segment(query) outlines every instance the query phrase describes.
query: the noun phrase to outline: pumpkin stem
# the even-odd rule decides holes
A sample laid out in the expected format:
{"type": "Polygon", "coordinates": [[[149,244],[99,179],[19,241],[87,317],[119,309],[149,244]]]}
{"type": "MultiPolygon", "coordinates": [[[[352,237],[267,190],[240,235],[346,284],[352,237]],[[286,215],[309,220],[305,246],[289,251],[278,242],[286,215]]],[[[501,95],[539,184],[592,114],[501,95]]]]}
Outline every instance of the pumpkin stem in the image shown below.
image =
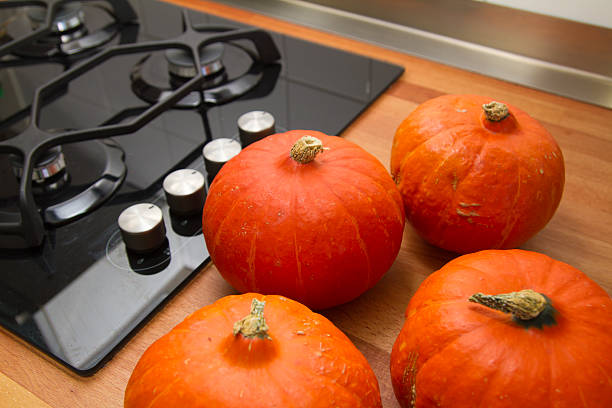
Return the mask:
{"type": "Polygon", "coordinates": [[[486,117],[489,121],[496,122],[502,121],[504,119],[509,116],[509,112],[508,107],[504,104],[500,102],[493,101],[489,103],[482,105],[486,117]]]}
{"type": "Polygon", "coordinates": [[[301,164],[305,164],[310,162],[314,160],[317,154],[323,150],[327,150],[328,148],[323,147],[322,143],[319,139],[309,135],[305,135],[296,142],[292,147],[290,153],[290,157],[301,164]]]}
{"type": "Polygon", "coordinates": [[[548,299],[543,295],[530,289],[505,294],[493,295],[485,295],[481,293],[477,293],[471,296],[468,300],[506,313],[511,313],[516,319],[524,321],[534,319],[540,315],[546,308],[549,303],[548,299]]]}
{"type": "Polygon", "coordinates": [[[263,310],[265,305],[265,301],[260,301],[254,298],[251,305],[250,314],[233,324],[233,332],[234,336],[241,334],[246,338],[249,339],[256,337],[264,339],[271,339],[267,332],[269,329],[265,321],[263,310]]]}

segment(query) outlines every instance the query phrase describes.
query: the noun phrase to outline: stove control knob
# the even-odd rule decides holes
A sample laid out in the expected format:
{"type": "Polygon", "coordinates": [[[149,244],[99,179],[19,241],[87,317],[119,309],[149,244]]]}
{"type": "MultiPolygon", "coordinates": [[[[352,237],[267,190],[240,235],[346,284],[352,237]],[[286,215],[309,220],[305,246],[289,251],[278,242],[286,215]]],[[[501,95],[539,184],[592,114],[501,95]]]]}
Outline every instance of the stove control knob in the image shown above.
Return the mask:
{"type": "Polygon", "coordinates": [[[275,119],[270,113],[263,111],[253,111],[242,114],[238,119],[237,123],[239,131],[239,135],[241,142],[243,148],[267,136],[275,133],[275,119]]]}
{"type": "Polygon", "coordinates": [[[163,187],[168,204],[172,212],[179,214],[194,214],[202,211],[205,194],[205,180],[203,175],[199,171],[192,169],[180,169],[169,174],[163,181],[163,187]]]}
{"type": "Polygon", "coordinates": [[[118,219],[119,226],[123,240],[127,248],[132,251],[141,253],[150,252],[162,246],[166,237],[166,232],[161,209],[156,205],[149,203],[139,203],[131,206],[125,209],[120,215],[118,219]]]}
{"type": "Polygon", "coordinates": [[[241,146],[239,142],[233,139],[225,138],[217,138],[219,139],[214,139],[206,144],[203,149],[203,154],[205,165],[209,180],[213,179],[225,163],[241,152],[241,146]]]}

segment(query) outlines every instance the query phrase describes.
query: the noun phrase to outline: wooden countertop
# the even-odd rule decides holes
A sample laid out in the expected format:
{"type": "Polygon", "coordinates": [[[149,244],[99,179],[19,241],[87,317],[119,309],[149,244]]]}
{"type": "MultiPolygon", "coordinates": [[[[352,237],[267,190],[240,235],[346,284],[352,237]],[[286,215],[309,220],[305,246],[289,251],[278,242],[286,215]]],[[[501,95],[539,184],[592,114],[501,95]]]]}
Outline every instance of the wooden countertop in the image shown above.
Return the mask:
{"type": "MultiPolygon", "coordinates": [[[[560,207],[548,226],[521,248],[540,252],[576,266],[612,294],[612,111],[482,76],[355,41],[205,1],[176,0],[175,3],[305,39],[330,45],[404,66],[406,70],[402,77],[346,130],[342,136],[360,145],[373,154],[388,168],[391,144],[394,133],[401,120],[419,104],[430,98],[447,93],[475,93],[506,101],[526,111],[540,121],[556,138],[564,154],[566,166],[566,185],[560,207]]],[[[122,407],[124,390],[131,371],[144,350],[156,339],[167,332],[191,312],[225,295],[235,293],[222,279],[214,266],[208,266],[191,282],[117,353],[110,362],[92,377],[82,378],[72,373],[6,332],[0,332],[0,371],[11,379],[0,384],[0,396],[21,386],[53,408],[100,407],[122,407]]],[[[378,378],[385,408],[397,407],[390,382],[389,355],[393,343],[403,323],[403,313],[411,297],[423,279],[455,256],[425,244],[407,224],[400,253],[392,268],[375,287],[354,301],[323,313],[350,337],[370,362],[378,378]]],[[[29,394],[25,399],[0,399],[0,406],[15,401],[27,401],[17,407],[45,406],[31,402],[29,394]]]]}

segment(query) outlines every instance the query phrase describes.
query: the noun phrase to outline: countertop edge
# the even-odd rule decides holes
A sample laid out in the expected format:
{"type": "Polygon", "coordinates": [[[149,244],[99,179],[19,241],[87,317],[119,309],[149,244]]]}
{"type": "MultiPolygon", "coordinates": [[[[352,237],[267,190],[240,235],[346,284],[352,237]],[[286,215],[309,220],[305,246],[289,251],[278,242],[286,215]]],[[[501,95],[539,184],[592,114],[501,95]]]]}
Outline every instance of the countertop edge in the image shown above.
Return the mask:
{"type": "Polygon", "coordinates": [[[219,3],[247,10],[330,33],[337,34],[382,47],[484,75],[581,101],[612,109],[612,77],[558,64],[418,29],[321,5],[298,0],[259,0],[255,2],[247,0],[217,0],[219,3]]]}

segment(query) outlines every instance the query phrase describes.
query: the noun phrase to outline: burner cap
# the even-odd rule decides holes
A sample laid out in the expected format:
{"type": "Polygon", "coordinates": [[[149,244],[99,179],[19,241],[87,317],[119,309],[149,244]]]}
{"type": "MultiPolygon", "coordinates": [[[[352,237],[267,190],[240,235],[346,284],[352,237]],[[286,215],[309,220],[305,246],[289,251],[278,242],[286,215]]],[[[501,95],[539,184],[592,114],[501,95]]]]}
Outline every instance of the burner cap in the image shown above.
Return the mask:
{"type": "MultiPolygon", "coordinates": [[[[193,63],[193,59],[188,52],[180,49],[168,49],[165,53],[170,73],[183,78],[190,78],[195,77],[197,73],[193,63]]],[[[214,43],[207,46],[200,51],[200,60],[202,68],[202,72],[204,76],[209,76],[218,73],[224,69],[221,59],[224,49],[223,43],[214,43]]]]}
{"type": "MultiPolygon", "coordinates": [[[[37,162],[34,168],[32,176],[32,180],[37,183],[42,183],[64,170],[66,166],[64,155],[60,146],[55,146],[44,153],[37,162]]],[[[15,174],[18,178],[21,178],[23,171],[23,160],[21,156],[13,155],[11,160],[15,174]]]]}
{"type": "MultiPolygon", "coordinates": [[[[84,14],[81,8],[81,4],[77,2],[74,2],[61,5],[55,14],[51,29],[53,32],[60,33],[66,32],[83,25],[84,23],[84,14]]],[[[40,25],[45,23],[47,9],[42,7],[33,7],[28,10],[28,15],[31,21],[36,25],[40,25]]]]}

